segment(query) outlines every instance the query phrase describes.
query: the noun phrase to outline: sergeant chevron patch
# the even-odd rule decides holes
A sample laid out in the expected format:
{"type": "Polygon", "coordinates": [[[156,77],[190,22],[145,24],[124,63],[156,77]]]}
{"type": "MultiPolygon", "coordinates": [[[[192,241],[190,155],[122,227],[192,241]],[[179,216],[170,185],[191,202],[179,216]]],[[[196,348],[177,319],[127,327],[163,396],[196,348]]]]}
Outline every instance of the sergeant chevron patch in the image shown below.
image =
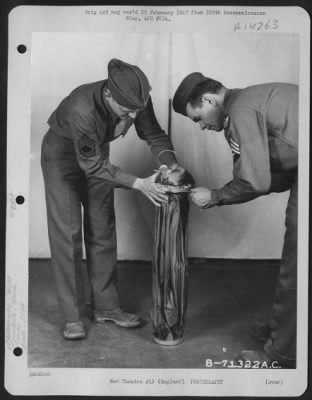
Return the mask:
{"type": "Polygon", "coordinates": [[[95,142],[89,137],[85,134],[78,140],[78,143],[79,153],[84,157],[88,158],[94,156],[96,153],[96,149],[95,151],[96,146],[95,142]]]}
{"type": "Polygon", "coordinates": [[[230,136],[229,143],[231,148],[232,154],[234,161],[235,162],[240,156],[240,147],[238,143],[231,137],[230,136]]]}

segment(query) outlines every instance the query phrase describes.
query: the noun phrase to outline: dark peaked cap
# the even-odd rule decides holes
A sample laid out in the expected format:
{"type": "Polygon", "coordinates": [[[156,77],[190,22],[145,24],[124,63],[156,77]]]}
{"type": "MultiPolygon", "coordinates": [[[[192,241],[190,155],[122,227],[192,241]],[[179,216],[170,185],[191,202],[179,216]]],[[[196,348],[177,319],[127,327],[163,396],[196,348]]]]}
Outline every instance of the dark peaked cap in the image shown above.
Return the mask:
{"type": "Polygon", "coordinates": [[[148,80],[144,73],[136,66],[129,64],[117,59],[111,59],[108,65],[108,87],[114,100],[120,105],[132,109],[142,109],[146,106],[151,88],[148,80]]]}
{"type": "Polygon", "coordinates": [[[173,107],[174,111],[183,115],[186,115],[186,106],[191,93],[197,84],[208,79],[202,74],[198,72],[194,72],[186,76],[182,81],[175,93],[173,100],[173,107]]]}

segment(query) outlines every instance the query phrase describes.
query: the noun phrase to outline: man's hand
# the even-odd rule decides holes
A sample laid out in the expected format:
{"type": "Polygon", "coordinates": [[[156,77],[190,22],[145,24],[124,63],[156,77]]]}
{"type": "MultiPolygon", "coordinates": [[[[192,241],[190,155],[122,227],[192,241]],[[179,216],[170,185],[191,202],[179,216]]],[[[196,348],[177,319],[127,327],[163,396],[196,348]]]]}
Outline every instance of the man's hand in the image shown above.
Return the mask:
{"type": "Polygon", "coordinates": [[[209,204],[211,200],[211,190],[207,188],[203,187],[198,187],[191,190],[191,198],[192,200],[198,207],[203,208],[208,208],[209,204]]]}
{"type": "Polygon", "coordinates": [[[142,192],[155,206],[160,207],[162,203],[166,203],[168,200],[168,196],[163,188],[159,184],[155,183],[155,178],[156,180],[157,173],[155,173],[155,174],[149,177],[143,179],[141,178],[137,178],[133,184],[133,188],[138,190],[142,192]]]}

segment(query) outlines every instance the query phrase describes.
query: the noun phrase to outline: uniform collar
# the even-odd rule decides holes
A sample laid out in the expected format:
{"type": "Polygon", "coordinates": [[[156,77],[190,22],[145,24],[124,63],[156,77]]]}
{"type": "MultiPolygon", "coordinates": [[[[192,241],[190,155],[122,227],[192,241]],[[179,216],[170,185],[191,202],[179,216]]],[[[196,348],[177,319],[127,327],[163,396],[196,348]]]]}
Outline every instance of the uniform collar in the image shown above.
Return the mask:
{"type": "Polygon", "coordinates": [[[225,131],[228,127],[229,127],[231,119],[230,116],[230,108],[233,101],[235,100],[237,93],[241,91],[241,89],[227,89],[224,98],[224,114],[225,116],[223,126],[225,131]]]}
{"type": "Polygon", "coordinates": [[[236,97],[237,93],[241,91],[241,89],[227,89],[224,98],[224,112],[227,116],[230,107],[233,101],[236,97]]]}
{"type": "Polygon", "coordinates": [[[229,126],[230,122],[230,118],[229,115],[225,115],[223,123],[223,129],[224,129],[226,130],[229,126]]]}
{"type": "Polygon", "coordinates": [[[113,125],[116,125],[120,120],[120,118],[115,114],[105,96],[104,93],[105,88],[107,88],[107,81],[108,80],[104,81],[104,84],[101,90],[101,93],[102,103],[107,112],[108,115],[111,120],[113,125]]]}

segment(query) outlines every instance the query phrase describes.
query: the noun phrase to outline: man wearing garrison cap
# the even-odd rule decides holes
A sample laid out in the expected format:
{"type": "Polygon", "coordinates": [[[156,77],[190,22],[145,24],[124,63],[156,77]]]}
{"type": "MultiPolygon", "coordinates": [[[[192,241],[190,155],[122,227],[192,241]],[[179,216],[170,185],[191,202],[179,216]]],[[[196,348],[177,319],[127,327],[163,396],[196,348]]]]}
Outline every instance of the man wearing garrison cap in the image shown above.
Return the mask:
{"type": "Polygon", "coordinates": [[[80,86],[72,91],[59,105],[49,118],[48,123],[50,127],[44,138],[42,145],[42,164],[46,193],[49,238],[51,251],[53,272],[56,284],[59,306],[65,323],[64,334],[65,339],[80,339],[86,336],[80,308],[82,248],[82,225],[83,226],[88,272],[90,280],[95,322],[112,321],[121,327],[135,327],[141,323],[136,315],[127,313],[120,308],[117,289],[116,266],[116,242],[115,219],[113,200],[113,187],[133,188],[139,190],[157,206],[167,200],[167,196],[155,181],[156,174],[145,179],[139,178],[111,164],[109,158],[109,143],[118,137],[126,135],[133,123],[139,137],[148,143],[153,154],[161,164],[165,164],[171,169],[183,174],[183,168],[178,166],[170,139],[161,128],[155,116],[150,93],[151,88],[147,78],[140,68],[113,58],[108,65],[108,79],[80,86]],[[82,224],[81,205],[84,211],[84,219],[82,224]]]}
{"type": "Polygon", "coordinates": [[[225,137],[232,151],[233,161],[233,179],[221,188],[198,187],[192,190],[191,196],[194,203],[202,209],[219,206],[246,202],[262,195],[290,190],[285,222],[286,230],[280,268],[270,320],[266,323],[256,323],[253,327],[253,335],[264,342],[263,351],[243,350],[238,357],[241,361],[265,361],[271,365],[275,360],[284,368],[294,368],[296,357],[296,315],[297,263],[297,204],[298,182],[297,170],[298,164],[298,85],[286,83],[271,83],[252,86],[242,89],[228,89],[218,81],[209,78],[198,72],[189,74],[181,83],[174,96],[173,107],[175,111],[199,123],[200,130],[224,131],[225,137]]]}

